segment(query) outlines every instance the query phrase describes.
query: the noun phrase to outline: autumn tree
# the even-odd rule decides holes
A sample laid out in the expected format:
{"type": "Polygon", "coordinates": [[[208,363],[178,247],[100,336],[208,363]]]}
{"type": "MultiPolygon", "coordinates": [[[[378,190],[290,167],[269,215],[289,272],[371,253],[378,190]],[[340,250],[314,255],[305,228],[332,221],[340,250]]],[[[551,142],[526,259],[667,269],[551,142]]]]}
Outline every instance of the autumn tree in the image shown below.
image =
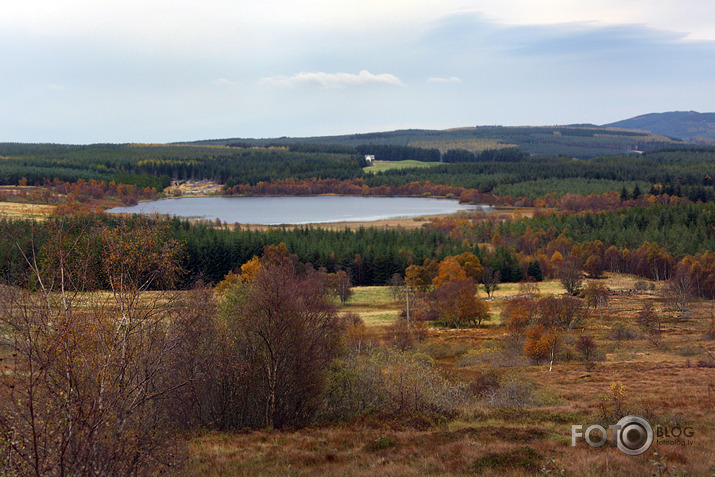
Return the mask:
{"type": "Polygon", "coordinates": [[[436,290],[452,282],[459,281],[466,281],[468,276],[455,257],[448,257],[439,263],[437,276],[433,280],[433,285],[436,290]]]}
{"type": "Polygon", "coordinates": [[[531,327],[527,332],[527,340],[524,346],[524,353],[530,358],[538,362],[539,361],[549,360],[549,371],[552,371],[554,362],[557,354],[562,344],[562,339],[561,332],[555,327],[547,327],[541,324],[538,324],[531,327]]]}
{"type": "Polygon", "coordinates": [[[535,321],[537,312],[536,302],[532,297],[523,295],[509,300],[505,305],[502,314],[502,321],[506,322],[507,329],[511,336],[517,341],[521,339],[530,325],[535,321]]]}
{"type": "Polygon", "coordinates": [[[475,283],[479,283],[482,277],[483,267],[478,257],[474,254],[470,252],[465,252],[454,257],[465,272],[468,278],[471,278],[475,283]]]}
{"type": "Polygon", "coordinates": [[[558,328],[564,331],[569,331],[583,322],[585,313],[582,300],[568,296],[563,296],[559,297],[547,297],[540,299],[537,303],[537,321],[549,328],[553,327],[558,328]]]}
{"type": "Polygon", "coordinates": [[[604,262],[603,258],[605,250],[604,246],[601,241],[596,240],[594,241],[587,242],[573,246],[572,253],[573,255],[578,257],[583,264],[584,271],[592,278],[599,278],[602,276],[604,269],[604,262]]]}
{"type": "Polygon", "coordinates": [[[586,286],[583,292],[588,307],[591,307],[599,312],[600,322],[603,326],[603,307],[607,309],[609,317],[610,319],[610,303],[609,298],[610,290],[603,284],[599,282],[589,282],[586,286]]]}
{"type": "Polygon", "coordinates": [[[476,297],[476,285],[470,280],[457,280],[448,282],[436,289],[430,298],[430,307],[442,322],[450,326],[457,328],[468,326],[480,326],[481,322],[489,319],[488,307],[485,302],[476,297]]]}
{"type": "Polygon", "coordinates": [[[405,280],[399,273],[394,273],[388,283],[390,291],[394,301],[398,301],[399,297],[404,291],[406,285],[405,280]]]}
{"type": "Polygon", "coordinates": [[[486,293],[488,297],[491,297],[498,288],[500,281],[500,271],[495,270],[488,266],[484,266],[482,274],[482,286],[486,293]]]}
{"type": "Polygon", "coordinates": [[[345,305],[347,301],[352,295],[352,284],[349,276],[344,270],[340,270],[335,273],[328,275],[328,287],[331,293],[339,298],[341,305],[345,305]]]}
{"type": "Polygon", "coordinates": [[[283,258],[278,259],[271,255],[253,280],[234,291],[232,306],[222,308],[235,336],[236,344],[249,371],[251,386],[244,389],[251,398],[243,420],[247,425],[274,428],[304,424],[310,421],[318,407],[323,384],[323,371],[336,354],[339,341],[340,329],[334,306],[330,303],[324,283],[318,272],[307,270],[299,275],[290,255],[282,254],[283,258]]]}
{"type": "Polygon", "coordinates": [[[660,348],[661,332],[661,317],[655,310],[652,303],[648,301],[649,302],[644,302],[637,314],[636,320],[648,339],[656,348],[660,348]]]}
{"type": "Polygon", "coordinates": [[[695,287],[691,276],[683,266],[678,266],[673,277],[668,281],[663,289],[663,295],[666,301],[672,310],[678,313],[681,319],[691,308],[695,298],[694,294],[695,287]]]}
{"type": "Polygon", "coordinates": [[[579,336],[575,344],[576,349],[578,350],[585,364],[586,369],[587,373],[591,368],[596,357],[597,345],[592,336],[586,335],[579,335],[579,336]]]}
{"type": "Polygon", "coordinates": [[[571,258],[571,257],[562,261],[557,268],[557,274],[560,281],[568,294],[574,296],[580,293],[583,281],[583,274],[578,263],[577,259],[571,258]]]}
{"type": "Polygon", "coordinates": [[[590,278],[601,278],[603,274],[604,270],[604,266],[603,259],[596,255],[591,255],[585,260],[584,265],[584,271],[588,274],[590,278]]]}
{"type": "Polygon", "coordinates": [[[408,266],[405,271],[405,281],[410,288],[423,292],[428,291],[433,285],[433,281],[438,274],[439,262],[433,259],[427,258],[422,266],[414,265],[408,266]]]}
{"type": "Polygon", "coordinates": [[[240,270],[241,271],[240,275],[243,280],[248,281],[252,281],[257,276],[258,272],[262,267],[261,261],[259,257],[255,256],[251,260],[241,265],[240,270]]]}
{"type": "Polygon", "coordinates": [[[355,313],[346,313],[341,318],[345,331],[344,335],[346,344],[349,349],[355,353],[359,353],[369,346],[370,343],[366,326],[361,317],[355,313]]]}

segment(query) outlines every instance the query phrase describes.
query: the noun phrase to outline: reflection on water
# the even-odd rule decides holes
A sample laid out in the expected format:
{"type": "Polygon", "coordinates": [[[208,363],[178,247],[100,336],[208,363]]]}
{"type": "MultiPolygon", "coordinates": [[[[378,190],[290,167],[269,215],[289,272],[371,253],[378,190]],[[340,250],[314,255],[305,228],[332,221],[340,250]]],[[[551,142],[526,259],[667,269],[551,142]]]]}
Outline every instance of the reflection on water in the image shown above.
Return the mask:
{"type": "Polygon", "coordinates": [[[455,200],[426,198],[392,197],[315,196],[314,196],[308,197],[206,197],[171,199],[140,203],[136,206],[113,208],[108,213],[164,214],[188,218],[219,219],[225,223],[259,224],[264,225],[321,223],[334,222],[370,221],[401,217],[412,217],[454,213],[461,210],[470,211],[490,208],[486,206],[462,205],[455,200]]]}

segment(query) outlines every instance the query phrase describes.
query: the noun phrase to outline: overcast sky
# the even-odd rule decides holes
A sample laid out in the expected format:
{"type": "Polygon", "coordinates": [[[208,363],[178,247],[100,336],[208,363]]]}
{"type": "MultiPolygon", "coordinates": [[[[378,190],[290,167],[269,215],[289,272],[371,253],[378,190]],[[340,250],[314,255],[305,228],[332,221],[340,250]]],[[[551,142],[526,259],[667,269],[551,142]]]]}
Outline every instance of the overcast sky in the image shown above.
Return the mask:
{"type": "Polygon", "coordinates": [[[78,143],[113,142],[158,142],[237,137],[309,136],[413,128],[445,128],[480,125],[539,125],[612,122],[646,113],[679,110],[715,111],[715,1],[707,0],[337,0],[0,0],[0,141],[78,143]]]}

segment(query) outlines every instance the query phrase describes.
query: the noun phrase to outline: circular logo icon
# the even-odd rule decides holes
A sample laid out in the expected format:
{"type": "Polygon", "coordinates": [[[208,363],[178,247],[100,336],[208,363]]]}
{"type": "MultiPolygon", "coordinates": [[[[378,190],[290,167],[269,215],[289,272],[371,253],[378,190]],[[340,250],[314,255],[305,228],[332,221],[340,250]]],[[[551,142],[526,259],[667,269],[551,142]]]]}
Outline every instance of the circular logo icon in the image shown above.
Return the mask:
{"type": "Polygon", "coordinates": [[[620,427],[616,431],[616,440],[618,449],[624,453],[631,456],[635,456],[643,454],[649,449],[653,442],[654,436],[652,428],[648,421],[643,418],[638,416],[631,415],[623,418],[616,425],[620,427]]]}

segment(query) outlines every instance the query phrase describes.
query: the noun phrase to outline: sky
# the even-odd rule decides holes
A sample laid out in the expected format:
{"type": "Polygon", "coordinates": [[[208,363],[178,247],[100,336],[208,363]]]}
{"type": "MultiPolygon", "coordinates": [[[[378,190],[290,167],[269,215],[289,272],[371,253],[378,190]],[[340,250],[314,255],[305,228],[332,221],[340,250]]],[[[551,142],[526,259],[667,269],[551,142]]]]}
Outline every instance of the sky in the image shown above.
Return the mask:
{"type": "Polygon", "coordinates": [[[584,123],[603,124],[653,112],[693,110],[715,112],[715,1],[703,0],[409,0],[0,0],[0,142],[109,143],[162,143],[203,139],[331,135],[413,128],[437,129],[481,125],[547,125],[584,123]]]}

